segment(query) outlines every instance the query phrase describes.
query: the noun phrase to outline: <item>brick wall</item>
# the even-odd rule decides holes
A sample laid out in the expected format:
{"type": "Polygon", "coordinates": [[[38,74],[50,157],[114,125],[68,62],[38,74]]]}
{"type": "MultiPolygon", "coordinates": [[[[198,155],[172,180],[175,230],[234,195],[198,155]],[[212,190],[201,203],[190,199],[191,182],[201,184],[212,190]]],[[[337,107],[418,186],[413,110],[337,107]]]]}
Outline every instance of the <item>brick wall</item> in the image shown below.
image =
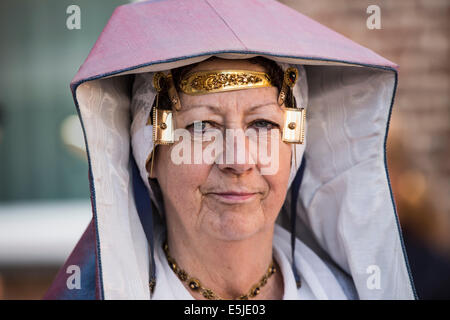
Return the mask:
{"type": "Polygon", "coordinates": [[[450,66],[449,62],[450,32],[450,0],[385,0],[381,1],[353,0],[279,0],[287,5],[400,65],[399,83],[388,141],[388,158],[394,193],[402,224],[414,229],[437,247],[450,253],[450,101],[449,97],[450,85],[450,66]],[[371,30],[366,27],[366,21],[369,16],[365,11],[369,5],[378,5],[381,10],[381,30],[371,30]]]}

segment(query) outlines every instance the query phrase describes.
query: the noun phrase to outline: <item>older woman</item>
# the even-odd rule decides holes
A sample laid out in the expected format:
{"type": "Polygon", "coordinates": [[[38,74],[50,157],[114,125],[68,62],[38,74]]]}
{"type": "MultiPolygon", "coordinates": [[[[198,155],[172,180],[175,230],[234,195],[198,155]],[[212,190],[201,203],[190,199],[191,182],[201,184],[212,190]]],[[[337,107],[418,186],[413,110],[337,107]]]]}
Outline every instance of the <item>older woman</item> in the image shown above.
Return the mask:
{"type": "MultiPolygon", "coordinates": [[[[251,141],[242,141],[243,161],[237,161],[239,135],[228,135],[214,156],[214,163],[178,164],[171,160],[176,143],[157,146],[154,163],[147,158],[147,171],[144,175],[155,179],[154,188],[160,187],[163,202],[167,231],[166,253],[170,247],[169,263],[189,291],[181,290],[171,271],[167,270],[161,248],[161,236],[158,237],[157,246],[160,269],[165,269],[164,280],[157,279],[155,297],[166,298],[189,298],[189,292],[195,298],[247,298],[256,297],[266,299],[296,298],[295,281],[288,263],[288,253],[276,247],[276,252],[272,252],[275,222],[286,197],[291,169],[294,165],[292,152],[297,150],[293,145],[281,141],[279,132],[276,137],[276,150],[271,144],[269,135],[284,128],[286,106],[294,101],[292,94],[285,94],[288,99],[279,104],[279,95],[283,90],[284,72],[276,63],[266,59],[256,58],[247,60],[209,59],[194,66],[183,67],[172,71],[175,97],[180,103],[178,110],[176,104],[168,109],[173,111],[173,127],[188,129],[187,139],[191,138],[192,161],[195,156],[194,123],[199,121],[199,133],[204,134],[211,130],[218,130],[219,135],[226,132],[253,129],[260,149],[265,142],[271,150],[270,160],[276,163],[276,171],[265,174],[257,148],[251,153],[247,151],[251,141]],[[193,93],[189,82],[202,81],[203,91],[193,93]],[[271,80],[265,85],[251,81],[251,77],[264,77],[271,80]],[[233,152],[233,158],[227,160],[227,152],[233,152]],[[208,85],[215,80],[220,81],[213,86],[208,85]],[[182,82],[187,82],[184,87],[179,89],[182,82]]],[[[153,102],[154,94],[147,90],[155,74],[142,74],[136,78],[132,107],[137,118],[141,117],[141,108],[149,110],[153,102]]],[[[133,148],[137,154],[141,148],[140,141],[136,139],[133,148]]],[[[293,85],[298,74],[297,69],[287,69],[292,73],[293,85]]],[[[301,85],[294,87],[306,89],[305,75],[303,71],[301,85]]],[[[201,141],[201,152],[212,142],[201,141]]],[[[304,147],[299,147],[296,157],[300,160],[304,147]]],[[[298,101],[303,101],[300,91],[296,89],[298,101]]],[[[302,123],[298,123],[300,134],[302,123]]],[[[290,239],[285,239],[286,246],[290,239]]]]}
{"type": "Polygon", "coordinates": [[[72,89],[84,131],[88,155],[93,220],[47,294],[47,298],[160,299],[407,299],[415,297],[387,173],[384,148],[397,79],[396,65],[274,1],[241,1],[232,3],[210,0],[185,2],[159,1],[127,5],[118,8],[72,83],[72,89]],[[79,265],[82,275],[80,289],[68,289],[66,285],[70,278],[66,271],[69,265],[79,265]]]}

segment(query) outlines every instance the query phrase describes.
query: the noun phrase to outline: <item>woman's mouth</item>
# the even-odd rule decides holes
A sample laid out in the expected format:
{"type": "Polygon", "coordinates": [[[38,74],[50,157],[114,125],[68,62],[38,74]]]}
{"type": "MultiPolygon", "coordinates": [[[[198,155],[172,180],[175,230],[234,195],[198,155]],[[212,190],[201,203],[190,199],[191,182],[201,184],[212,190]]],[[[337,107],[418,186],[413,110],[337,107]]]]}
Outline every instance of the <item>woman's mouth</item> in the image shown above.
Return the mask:
{"type": "Polygon", "coordinates": [[[218,193],[210,193],[208,194],[214,197],[221,202],[230,204],[237,203],[243,203],[248,202],[253,200],[257,193],[239,192],[222,192],[218,193]]]}

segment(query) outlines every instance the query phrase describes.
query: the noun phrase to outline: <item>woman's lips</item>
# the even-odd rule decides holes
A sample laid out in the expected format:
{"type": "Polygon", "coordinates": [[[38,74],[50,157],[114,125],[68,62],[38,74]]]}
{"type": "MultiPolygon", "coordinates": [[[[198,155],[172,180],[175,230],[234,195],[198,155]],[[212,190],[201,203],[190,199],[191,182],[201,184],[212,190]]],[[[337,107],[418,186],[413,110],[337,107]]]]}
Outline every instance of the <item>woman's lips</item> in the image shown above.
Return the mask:
{"type": "Polygon", "coordinates": [[[222,192],[218,193],[209,193],[209,195],[211,195],[218,199],[219,201],[227,203],[241,203],[250,201],[254,198],[257,193],[237,192],[222,192]]]}

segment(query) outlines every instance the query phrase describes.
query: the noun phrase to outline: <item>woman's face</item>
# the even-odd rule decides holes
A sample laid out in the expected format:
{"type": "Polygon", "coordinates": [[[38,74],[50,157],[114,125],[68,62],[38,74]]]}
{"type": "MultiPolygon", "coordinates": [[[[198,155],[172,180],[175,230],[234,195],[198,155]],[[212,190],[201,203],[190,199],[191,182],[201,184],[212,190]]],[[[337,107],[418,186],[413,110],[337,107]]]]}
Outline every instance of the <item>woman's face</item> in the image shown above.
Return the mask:
{"type": "MultiPolygon", "coordinates": [[[[172,151],[182,141],[177,141],[171,145],[161,145],[157,146],[152,178],[157,178],[162,191],[169,226],[176,222],[190,234],[202,233],[220,240],[241,240],[273,227],[276,219],[285,199],[290,171],[291,157],[291,146],[281,141],[281,130],[283,123],[283,111],[277,103],[278,91],[277,87],[268,87],[206,94],[194,96],[179,92],[181,103],[181,110],[174,113],[175,128],[183,128],[194,134],[194,121],[202,121],[201,126],[195,128],[196,133],[209,131],[222,132],[224,150],[221,158],[225,160],[230,149],[234,151],[234,161],[225,161],[221,164],[203,161],[199,164],[174,164],[172,151]],[[269,174],[263,174],[264,168],[270,166],[250,146],[254,138],[244,138],[245,144],[240,144],[235,140],[227,138],[225,132],[228,129],[245,132],[249,129],[254,129],[260,141],[265,140],[271,165],[276,164],[278,168],[269,174]],[[245,163],[238,163],[236,158],[239,151],[245,151],[245,163]],[[278,133],[275,137],[278,143],[272,143],[269,135],[278,133]],[[266,135],[261,129],[263,128],[267,130],[266,135]]],[[[265,71],[262,66],[253,64],[245,60],[225,60],[217,59],[201,63],[190,71],[202,71],[224,69],[235,69],[259,71],[265,71]]],[[[190,139],[192,158],[198,150],[194,148],[194,139],[190,139]]],[[[212,142],[200,142],[203,151],[212,142]]]]}

